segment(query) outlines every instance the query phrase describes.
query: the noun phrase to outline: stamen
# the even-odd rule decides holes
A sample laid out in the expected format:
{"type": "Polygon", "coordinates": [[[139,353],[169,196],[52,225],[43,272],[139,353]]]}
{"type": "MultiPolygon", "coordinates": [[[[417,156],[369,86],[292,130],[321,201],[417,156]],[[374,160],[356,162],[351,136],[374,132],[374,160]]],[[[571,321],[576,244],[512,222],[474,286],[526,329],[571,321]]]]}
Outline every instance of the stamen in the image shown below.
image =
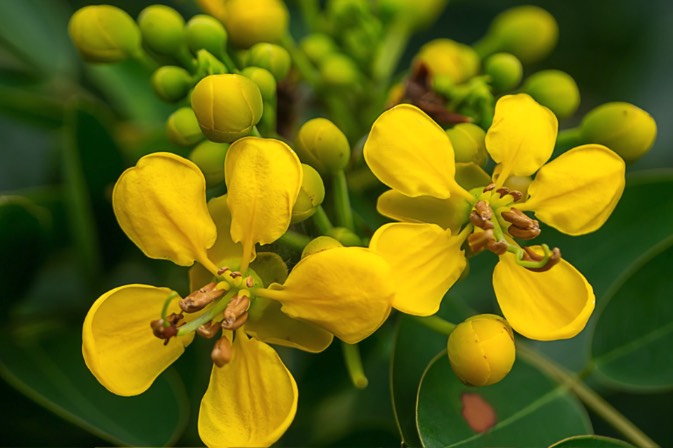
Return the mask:
{"type": "Polygon", "coordinates": [[[484,229],[484,230],[493,229],[494,225],[491,221],[493,217],[493,213],[491,208],[488,202],[483,200],[479,200],[475,205],[473,210],[470,215],[470,219],[471,223],[477,227],[484,229]]]}
{"type": "Polygon", "coordinates": [[[544,254],[540,255],[531,248],[529,247],[517,248],[516,255],[516,263],[523,267],[534,272],[543,272],[549,270],[560,261],[561,257],[560,249],[555,248],[551,251],[545,243],[540,247],[542,247],[544,254]]]}
{"type": "Polygon", "coordinates": [[[254,285],[254,279],[251,277],[253,276],[249,276],[245,278],[245,284],[247,288],[252,288],[254,285]]]}
{"type": "Polygon", "coordinates": [[[196,331],[198,335],[207,339],[211,339],[218,333],[221,328],[220,322],[212,321],[198,327],[196,331]]]}
{"type": "Polygon", "coordinates": [[[150,322],[150,326],[152,329],[154,336],[160,339],[165,339],[164,345],[168,344],[170,338],[176,336],[178,333],[178,324],[184,315],[180,314],[173,313],[165,319],[158,319],[150,322]]]}
{"type": "Polygon", "coordinates": [[[218,275],[222,275],[226,272],[230,270],[231,269],[227,266],[223,266],[225,267],[221,267],[217,272],[218,275]]]}
{"type": "Polygon", "coordinates": [[[487,192],[492,191],[495,187],[496,186],[495,183],[492,183],[484,187],[483,191],[484,193],[487,192]]]}
{"type": "Polygon", "coordinates": [[[241,290],[231,301],[224,310],[224,319],[222,322],[222,328],[229,330],[234,330],[246,323],[248,311],[250,304],[249,292],[245,290],[241,290]]]}
{"type": "Polygon", "coordinates": [[[179,305],[182,310],[187,313],[193,313],[202,310],[203,308],[224,295],[226,291],[217,287],[219,285],[215,282],[211,282],[198,290],[193,292],[184,299],[180,301],[179,305]]]}
{"type": "Polygon", "coordinates": [[[508,231],[513,237],[526,240],[535,239],[541,232],[538,221],[531,218],[516,208],[512,207],[510,211],[505,211],[500,214],[504,220],[512,224],[508,227],[508,231]]]}
{"type": "Polygon", "coordinates": [[[215,344],[213,349],[211,353],[211,358],[214,364],[218,367],[222,367],[231,361],[232,351],[231,349],[232,345],[231,340],[226,336],[222,336],[215,344]]]}
{"type": "Polygon", "coordinates": [[[480,232],[476,231],[468,236],[468,244],[471,252],[475,254],[480,252],[484,250],[490,242],[495,242],[493,230],[488,229],[480,232]]]}

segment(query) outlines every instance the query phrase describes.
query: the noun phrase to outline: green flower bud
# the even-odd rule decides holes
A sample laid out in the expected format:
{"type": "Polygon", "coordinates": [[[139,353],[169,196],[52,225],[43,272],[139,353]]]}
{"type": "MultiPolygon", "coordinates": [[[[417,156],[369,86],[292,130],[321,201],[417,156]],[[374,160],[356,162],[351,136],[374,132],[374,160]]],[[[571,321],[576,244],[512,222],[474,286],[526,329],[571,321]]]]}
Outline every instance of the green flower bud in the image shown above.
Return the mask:
{"type": "Polygon", "coordinates": [[[527,78],[521,90],[532,97],[539,103],[547,107],[560,119],[570,117],[577,109],[580,102],[580,94],[578,86],[572,77],[563,71],[555,70],[545,70],[536,73],[527,78]]]}
{"type": "Polygon", "coordinates": [[[303,178],[299,194],[293,207],[292,214],[292,223],[296,223],[304,221],[314,214],[318,206],[322,205],[325,195],[325,188],[322,179],[317,171],[309,165],[302,164],[303,178]]]}
{"type": "Polygon", "coordinates": [[[227,69],[222,62],[205,49],[197,50],[196,57],[196,64],[194,68],[194,79],[201,79],[209,75],[222,74],[228,73],[227,69]]]}
{"type": "Polygon", "coordinates": [[[289,20],[289,14],[285,5],[281,0],[229,0],[226,5],[225,26],[229,34],[230,39],[236,46],[247,48],[259,42],[278,42],[287,32],[289,20]]]}
{"type": "Polygon", "coordinates": [[[521,62],[514,55],[507,53],[496,53],[487,59],[484,66],[484,72],[491,77],[491,84],[496,91],[503,92],[510,91],[517,87],[521,81],[523,73],[523,68],[521,62]]]}
{"type": "Polygon", "coordinates": [[[287,77],[291,66],[291,58],[288,51],[278,45],[267,43],[257,43],[250,48],[247,61],[247,65],[259,67],[263,68],[271,72],[277,81],[281,81],[287,77]]]}
{"type": "Polygon", "coordinates": [[[199,124],[192,109],[188,107],[184,107],[177,110],[170,115],[167,121],[166,128],[169,140],[174,144],[183,147],[189,147],[203,140],[204,136],[200,129],[199,124]]]}
{"type": "Polygon", "coordinates": [[[352,87],[358,83],[361,77],[360,72],[354,60],[350,57],[341,53],[331,53],[322,59],[319,66],[319,71],[322,79],[325,85],[337,88],[347,88],[352,87]]]}
{"type": "Polygon", "coordinates": [[[243,69],[240,74],[255,82],[261,93],[264,102],[268,102],[275,99],[277,85],[276,80],[272,74],[266,69],[258,67],[251,66],[243,69]]]}
{"type": "Polygon", "coordinates": [[[216,56],[220,56],[225,49],[228,37],[226,31],[221,23],[216,19],[208,15],[201,14],[193,17],[187,22],[185,30],[185,36],[188,47],[195,55],[199,50],[204,49],[216,56]]]}
{"type": "Polygon", "coordinates": [[[300,45],[301,50],[303,51],[311,62],[317,66],[319,65],[323,58],[330,54],[338,51],[338,47],[332,38],[326,34],[318,33],[314,33],[307,36],[301,40],[300,45]]]}
{"type": "Polygon", "coordinates": [[[153,73],[151,81],[154,90],[158,97],[167,102],[176,102],[186,97],[192,85],[192,77],[188,71],[180,67],[174,66],[162,66],[153,73]]]}
{"type": "Polygon", "coordinates": [[[450,139],[454,150],[455,161],[458,163],[465,162],[463,163],[473,162],[480,166],[484,166],[489,157],[485,145],[485,131],[478,126],[472,123],[461,123],[446,131],[450,139]]]}
{"type": "Polygon", "coordinates": [[[208,188],[220,185],[224,183],[224,163],[229,144],[223,143],[218,143],[205,140],[195,147],[189,155],[189,159],[197,165],[203,173],[206,180],[206,184],[208,188]]]}
{"type": "Polygon", "coordinates": [[[587,113],[580,126],[582,142],[601,144],[607,146],[618,154],[627,162],[633,162],[645,154],[652,146],[656,138],[657,130],[656,122],[650,114],[634,105],[624,102],[612,102],[601,105],[587,113]]]}
{"type": "Polygon", "coordinates": [[[116,7],[108,5],[94,5],[83,7],[74,13],[69,22],[68,30],[72,41],[84,59],[90,62],[118,62],[138,55],[141,51],[141,36],[140,31],[134,20],[124,11],[116,7]]]}
{"type": "Polygon", "coordinates": [[[142,33],[143,43],[147,48],[158,55],[167,56],[174,56],[180,52],[184,44],[184,29],[185,23],[183,17],[174,9],[164,5],[155,4],[147,7],[142,11],[138,17],[138,24],[142,33]]]}
{"type": "Polygon", "coordinates": [[[346,137],[340,129],[330,121],[324,118],[316,118],[305,122],[299,130],[295,147],[297,153],[302,161],[310,165],[322,174],[329,174],[344,169],[348,164],[350,157],[350,146],[346,137]]]}
{"type": "Polygon", "coordinates": [[[327,232],[327,236],[331,237],[339,241],[342,245],[347,246],[357,246],[361,245],[361,241],[359,237],[353,232],[347,228],[343,227],[334,227],[327,232]]]}
{"type": "Polygon", "coordinates": [[[308,243],[304,248],[301,255],[302,259],[308,256],[325,250],[329,250],[334,248],[343,247],[343,245],[337,240],[333,238],[326,236],[319,236],[308,243]]]}
{"type": "Polygon", "coordinates": [[[422,63],[426,66],[434,78],[436,76],[444,76],[450,79],[453,83],[458,84],[462,83],[478,73],[480,61],[476,52],[469,46],[444,38],[431,41],[422,46],[415,58],[414,63],[418,64],[422,63]]]}
{"type": "Polygon", "coordinates": [[[495,384],[504,378],[512,368],[516,355],[514,339],[510,325],[502,317],[489,314],[483,314],[469,318],[455,328],[450,335],[447,343],[449,361],[454,372],[461,381],[470,386],[485,386],[495,384]]]}
{"type": "Polygon", "coordinates": [[[241,137],[248,135],[261,118],[263,110],[263,103],[260,91],[254,82],[243,76],[235,74],[208,75],[195,86],[191,96],[191,103],[202,131],[210,141],[230,143],[241,137]]]}
{"type": "Polygon", "coordinates": [[[446,5],[448,0],[379,0],[378,4],[381,15],[385,18],[399,18],[404,20],[412,30],[427,28],[438,18],[446,5]]]}

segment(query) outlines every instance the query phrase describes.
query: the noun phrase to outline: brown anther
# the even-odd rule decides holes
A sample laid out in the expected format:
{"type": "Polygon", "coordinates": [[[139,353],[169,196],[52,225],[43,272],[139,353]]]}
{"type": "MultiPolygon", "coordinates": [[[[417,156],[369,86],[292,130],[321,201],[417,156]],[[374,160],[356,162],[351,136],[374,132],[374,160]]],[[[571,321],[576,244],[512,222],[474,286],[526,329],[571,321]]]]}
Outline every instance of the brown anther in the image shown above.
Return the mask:
{"type": "Polygon", "coordinates": [[[470,249],[472,253],[478,253],[485,249],[489,243],[495,242],[494,234],[492,230],[488,229],[481,232],[474,232],[468,236],[468,244],[470,249]]]}
{"type": "Polygon", "coordinates": [[[483,188],[483,193],[491,191],[495,188],[495,183],[491,183],[483,188]]]}
{"type": "Polygon", "coordinates": [[[492,252],[499,256],[504,254],[507,250],[508,246],[507,242],[502,240],[500,241],[492,241],[487,243],[486,248],[492,252]]]}
{"type": "Polygon", "coordinates": [[[249,276],[245,278],[245,284],[247,288],[252,288],[254,285],[254,279],[251,277],[253,276],[249,276]]]}
{"type": "Polygon", "coordinates": [[[233,271],[229,274],[232,279],[234,279],[240,277],[242,277],[242,273],[238,271],[233,271]]]}
{"type": "MultiPolygon", "coordinates": [[[[544,266],[537,268],[532,268],[528,267],[527,269],[534,272],[543,272],[547,271],[557,264],[561,259],[561,253],[559,248],[553,248],[552,252],[544,266]]],[[[523,256],[523,260],[530,261],[542,261],[545,257],[537,253],[529,247],[522,247],[525,252],[523,256]]]]}
{"type": "Polygon", "coordinates": [[[180,301],[179,305],[182,310],[187,313],[193,313],[199,311],[211,303],[225,294],[224,290],[216,288],[217,282],[211,282],[198,290],[193,292],[185,298],[180,301]]]}
{"type": "Polygon", "coordinates": [[[501,198],[510,193],[510,189],[506,187],[502,187],[498,189],[497,188],[496,193],[499,193],[500,197],[501,198]]]}
{"type": "Polygon", "coordinates": [[[198,335],[207,339],[211,339],[218,333],[221,328],[220,322],[211,321],[198,327],[196,331],[198,335]]]}
{"type": "Polygon", "coordinates": [[[233,331],[238,329],[246,323],[248,316],[248,312],[246,311],[236,318],[232,318],[233,316],[227,317],[225,312],[225,319],[222,321],[221,326],[224,329],[233,331]]]}
{"type": "Polygon", "coordinates": [[[523,193],[517,190],[510,190],[508,194],[513,197],[514,202],[516,202],[520,201],[523,197],[523,193]]]}
{"type": "Polygon", "coordinates": [[[250,305],[250,298],[245,295],[236,295],[227,306],[224,312],[224,319],[222,322],[222,327],[229,330],[235,330],[245,323],[247,319],[247,311],[250,305]]]}
{"type": "MultiPolygon", "coordinates": [[[[165,339],[164,345],[167,345],[170,338],[176,336],[178,331],[176,324],[171,322],[170,316],[166,319],[171,324],[165,327],[163,319],[159,319],[151,321],[150,325],[152,329],[154,336],[160,339],[165,339]]],[[[173,314],[172,316],[178,316],[173,314]]]]}
{"type": "Polygon", "coordinates": [[[232,354],[232,342],[228,337],[224,336],[214,343],[215,344],[211,353],[211,359],[217,367],[222,367],[230,362],[232,354]]]}
{"type": "Polygon", "coordinates": [[[225,266],[218,269],[217,274],[220,275],[224,274],[225,272],[230,271],[230,268],[227,266],[225,266]]]}
{"type": "Polygon", "coordinates": [[[479,200],[475,205],[473,210],[470,214],[470,220],[472,224],[484,230],[492,229],[495,227],[491,221],[493,217],[493,213],[489,203],[483,200],[479,200]]]}
{"type": "Polygon", "coordinates": [[[531,218],[516,208],[511,208],[511,210],[502,212],[501,215],[506,221],[511,223],[508,229],[508,231],[513,237],[521,239],[528,240],[536,238],[541,232],[538,221],[531,218]]]}

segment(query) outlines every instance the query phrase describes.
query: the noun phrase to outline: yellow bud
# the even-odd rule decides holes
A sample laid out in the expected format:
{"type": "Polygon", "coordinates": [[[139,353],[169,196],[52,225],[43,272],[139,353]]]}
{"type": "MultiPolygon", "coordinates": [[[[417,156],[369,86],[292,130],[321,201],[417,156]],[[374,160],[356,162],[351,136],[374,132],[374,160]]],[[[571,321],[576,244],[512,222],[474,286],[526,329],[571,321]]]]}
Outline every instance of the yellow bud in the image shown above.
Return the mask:
{"type": "Polygon", "coordinates": [[[322,58],[320,62],[319,69],[322,80],[328,86],[339,88],[348,88],[352,87],[358,83],[361,77],[360,72],[354,60],[347,55],[340,53],[331,53],[322,58]]]}
{"type": "Polygon", "coordinates": [[[331,37],[325,34],[319,33],[313,33],[302,39],[299,46],[313,64],[319,65],[323,58],[330,54],[338,51],[337,45],[331,37]]]}
{"type": "Polygon", "coordinates": [[[479,69],[479,58],[475,51],[469,46],[447,39],[442,38],[431,41],[422,46],[415,59],[415,64],[423,63],[428,69],[433,77],[438,76],[444,76],[450,79],[454,84],[459,84],[476,75],[479,69]]]}
{"type": "Polygon", "coordinates": [[[352,231],[347,228],[343,227],[334,227],[327,232],[327,236],[335,239],[345,246],[360,246],[362,242],[358,236],[352,231]]]}
{"type": "Polygon", "coordinates": [[[151,81],[154,90],[158,97],[167,102],[174,103],[186,97],[192,85],[192,77],[188,71],[183,68],[176,66],[162,66],[153,73],[151,81]]]}
{"type": "Polygon", "coordinates": [[[305,122],[299,130],[295,147],[297,153],[302,161],[313,167],[322,174],[329,174],[344,169],[347,165],[350,159],[350,146],[346,137],[340,129],[330,121],[324,118],[316,118],[305,122]]]}
{"type": "Polygon", "coordinates": [[[578,108],[580,101],[580,94],[578,86],[572,77],[563,71],[557,70],[544,70],[536,73],[527,78],[521,90],[532,97],[539,103],[548,108],[559,118],[566,118],[572,115],[578,108]]]}
{"type": "Polygon", "coordinates": [[[207,187],[210,188],[224,183],[224,163],[229,144],[223,143],[218,143],[205,140],[195,147],[189,155],[189,159],[199,167],[205,177],[207,187]]]}
{"type": "Polygon", "coordinates": [[[278,42],[287,32],[289,20],[289,14],[282,0],[228,0],[226,4],[225,25],[231,40],[236,46],[247,48],[259,42],[278,42]]]}
{"type": "Polygon", "coordinates": [[[188,21],[185,30],[185,35],[188,47],[195,55],[199,50],[204,49],[216,56],[220,56],[225,49],[227,42],[227,34],[222,24],[216,19],[208,15],[199,14],[193,17],[188,21]]]}
{"type": "Polygon", "coordinates": [[[271,72],[277,81],[281,81],[287,77],[291,66],[291,58],[288,51],[278,45],[269,43],[257,43],[251,47],[248,54],[247,65],[259,67],[263,68],[271,72]]]}
{"type": "Polygon", "coordinates": [[[272,74],[267,70],[263,68],[250,66],[243,69],[240,74],[255,82],[259,89],[263,99],[266,102],[273,100],[276,96],[276,91],[277,85],[276,80],[272,74]]]}
{"type": "Polygon", "coordinates": [[[634,105],[626,102],[611,102],[599,106],[588,113],[584,118],[580,127],[583,142],[603,144],[619,154],[626,162],[633,162],[645,154],[652,146],[656,138],[657,130],[656,122],[650,114],[634,105]]]}
{"type": "Polygon", "coordinates": [[[142,33],[143,43],[148,49],[157,54],[165,56],[171,56],[176,55],[180,51],[184,44],[184,29],[185,23],[183,17],[173,8],[163,5],[156,4],[147,7],[138,15],[138,24],[142,33]]]}
{"type": "Polygon", "coordinates": [[[303,179],[299,194],[293,207],[292,214],[292,223],[296,223],[304,221],[314,214],[318,206],[322,205],[325,195],[325,190],[324,185],[319,173],[315,169],[308,165],[302,163],[303,179]]]}
{"type": "Polygon", "coordinates": [[[195,87],[191,96],[191,103],[202,131],[210,141],[230,143],[241,137],[248,135],[261,118],[263,110],[263,103],[260,91],[256,84],[246,77],[235,74],[221,74],[204,77],[195,87]]]}
{"type": "Polygon", "coordinates": [[[488,158],[488,154],[485,145],[485,131],[480,127],[472,123],[460,123],[449,129],[446,132],[450,139],[454,150],[455,160],[458,163],[464,162],[465,163],[473,162],[480,166],[484,166],[488,158]]]}
{"type": "Polygon", "coordinates": [[[440,15],[448,0],[379,0],[378,5],[383,17],[397,18],[403,20],[409,25],[410,29],[415,30],[429,27],[440,15]]]}
{"type": "Polygon", "coordinates": [[[68,30],[72,41],[84,59],[90,62],[118,62],[137,55],[141,50],[141,36],[140,31],[134,20],[124,11],[116,7],[108,5],[94,5],[83,7],[74,13],[69,22],[68,30]]]}
{"type": "Polygon", "coordinates": [[[485,63],[484,68],[485,74],[491,77],[491,84],[496,91],[503,92],[512,90],[518,86],[521,81],[523,73],[523,68],[521,62],[514,55],[507,53],[496,53],[488,58],[485,63]]]}
{"type": "Polygon", "coordinates": [[[321,252],[325,250],[329,250],[334,248],[343,247],[343,245],[337,240],[331,237],[325,236],[319,236],[308,243],[304,248],[301,255],[302,259],[308,256],[321,252]]]}
{"type": "Polygon", "coordinates": [[[192,109],[188,107],[184,107],[177,110],[169,116],[166,127],[169,140],[176,145],[184,147],[188,147],[200,142],[204,138],[195,115],[192,109]]]}
{"type": "Polygon", "coordinates": [[[455,328],[449,337],[447,346],[449,360],[453,370],[458,378],[467,385],[476,386],[485,386],[495,384],[504,378],[512,368],[515,358],[515,345],[512,330],[508,323],[499,316],[487,314],[470,317],[455,328]]]}

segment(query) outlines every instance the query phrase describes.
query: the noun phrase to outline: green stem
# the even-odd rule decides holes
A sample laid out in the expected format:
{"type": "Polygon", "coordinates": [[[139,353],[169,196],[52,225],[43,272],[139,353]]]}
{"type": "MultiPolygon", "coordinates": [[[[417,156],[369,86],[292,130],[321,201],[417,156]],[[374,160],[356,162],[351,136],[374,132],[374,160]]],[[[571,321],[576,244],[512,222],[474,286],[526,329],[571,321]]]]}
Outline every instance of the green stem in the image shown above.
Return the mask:
{"type": "Polygon", "coordinates": [[[386,81],[390,79],[401,57],[409,39],[410,32],[406,21],[402,19],[392,24],[385,36],[378,49],[372,65],[372,76],[374,80],[381,81],[386,81]]]}
{"type": "Polygon", "coordinates": [[[354,119],[352,110],[348,107],[344,101],[344,95],[340,96],[328,91],[324,91],[325,95],[322,97],[328,109],[332,120],[342,131],[347,137],[348,140],[351,144],[357,140],[360,136],[358,129],[358,124],[354,119]]]}
{"type": "Polygon", "coordinates": [[[289,230],[279,238],[278,242],[284,245],[291,247],[300,251],[304,249],[307,244],[311,241],[311,238],[307,236],[297,232],[289,230]]]}
{"type": "Polygon", "coordinates": [[[374,187],[381,186],[381,183],[368,166],[363,166],[354,170],[350,171],[347,179],[349,190],[361,193],[364,191],[374,187]]]}
{"type": "Polygon", "coordinates": [[[471,46],[479,56],[482,60],[490,55],[500,51],[500,46],[501,44],[499,39],[491,37],[487,35],[480,40],[471,46]]]}
{"type": "Polygon", "coordinates": [[[363,389],[367,387],[368,383],[368,380],[364,372],[358,344],[350,344],[342,342],[343,355],[349,375],[354,386],[359,389],[363,389]]]}
{"type": "Polygon", "coordinates": [[[297,0],[303,21],[311,32],[315,32],[318,28],[319,12],[319,0],[297,0]]]}
{"type": "Polygon", "coordinates": [[[339,171],[332,173],[333,186],[335,197],[334,196],[336,218],[338,225],[347,228],[352,231],[354,230],[354,224],[348,189],[347,179],[343,170],[339,170],[339,171]]]}
{"type": "Polygon", "coordinates": [[[447,321],[440,317],[436,315],[430,316],[409,316],[414,320],[419,323],[436,332],[448,336],[455,329],[456,325],[452,323],[447,321]]]}
{"type": "Polygon", "coordinates": [[[166,299],[162,308],[161,317],[163,321],[163,325],[164,327],[168,327],[169,326],[169,322],[167,320],[167,316],[168,308],[170,304],[178,295],[175,291],[172,291],[166,299]]]}
{"type": "Polygon", "coordinates": [[[318,206],[315,213],[313,214],[312,218],[321,235],[326,235],[333,227],[332,223],[324,210],[322,206],[318,206]]]}
{"type": "Polygon", "coordinates": [[[232,289],[209,309],[204,314],[180,327],[178,330],[178,337],[195,331],[200,326],[213,320],[216,316],[224,311],[230,300],[238,291],[237,289],[232,289]]]}
{"type": "Polygon", "coordinates": [[[576,376],[569,373],[564,369],[538,353],[522,344],[517,344],[517,353],[524,359],[542,370],[565,386],[575,394],[589,408],[611,425],[633,444],[640,447],[658,447],[658,444],[651,439],[629,420],[599,395],[582,382],[578,380],[576,376]]]}
{"type": "Polygon", "coordinates": [[[262,137],[262,135],[258,129],[257,126],[253,126],[252,130],[251,131],[250,135],[257,137],[262,137]]]}
{"type": "Polygon", "coordinates": [[[236,64],[226,51],[223,51],[221,57],[221,61],[225,66],[229,73],[237,74],[240,72],[239,71],[236,64]]]}
{"type": "Polygon", "coordinates": [[[557,138],[556,144],[555,146],[561,150],[565,150],[582,144],[581,129],[578,127],[559,131],[557,138]]]}
{"type": "Polygon", "coordinates": [[[290,53],[295,66],[308,84],[315,88],[320,84],[320,77],[318,73],[306,56],[297,46],[292,36],[288,33],[282,38],[281,43],[284,48],[290,53]]]}

